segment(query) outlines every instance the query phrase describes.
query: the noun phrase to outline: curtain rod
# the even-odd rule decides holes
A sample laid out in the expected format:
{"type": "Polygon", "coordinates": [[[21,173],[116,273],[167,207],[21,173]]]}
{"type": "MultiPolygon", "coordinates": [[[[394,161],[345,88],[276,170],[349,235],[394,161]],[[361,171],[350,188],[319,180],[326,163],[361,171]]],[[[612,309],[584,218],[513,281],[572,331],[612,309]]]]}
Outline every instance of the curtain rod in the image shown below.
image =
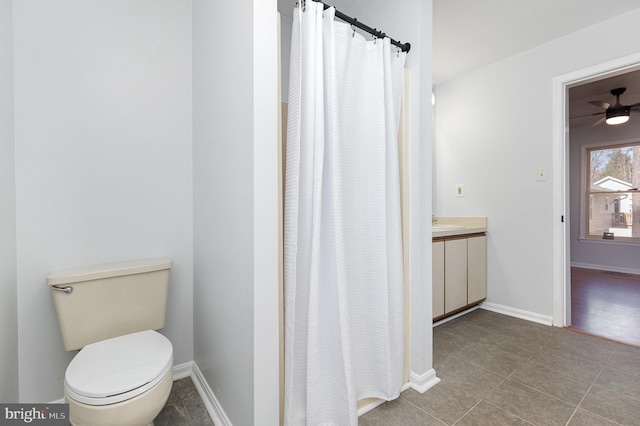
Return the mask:
{"type": "MultiPolygon", "coordinates": [[[[373,29],[366,25],[359,22],[356,18],[352,18],[339,11],[336,8],[335,12],[335,16],[340,19],[378,38],[388,37],[386,34],[376,29],[373,29]]],[[[390,38],[391,44],[396,46],[404,52],[409,52],[411,47],[410,43],[402,43],[390,38]]],[[[332,6],[329,5],[319,0],[311,0],[323,4],[325,10],[332,6]]],[[[305,0],[300,0],[304,3],[305,0]]]]}

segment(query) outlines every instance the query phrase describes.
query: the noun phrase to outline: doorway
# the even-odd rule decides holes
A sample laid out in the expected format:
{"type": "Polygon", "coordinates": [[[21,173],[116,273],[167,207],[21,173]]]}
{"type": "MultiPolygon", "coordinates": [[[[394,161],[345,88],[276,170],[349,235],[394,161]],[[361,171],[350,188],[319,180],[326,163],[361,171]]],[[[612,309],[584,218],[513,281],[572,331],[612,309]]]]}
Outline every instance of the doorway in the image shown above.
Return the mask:
{"type": "MultiPolygon", "coordinates": [[[[581,179],[571,172],[571,158],[576,154],[570,143],[579,133],[571,125],[569,110],[570,90],[611,79],[640,69],[640,53],[631,56],[612,61],[555,78],[553,83],[554,95],[554,133],[554,169],[553,179],[554,205],[553,210],[557,220],[554,219],[553,276],[553,324],[557,326],[572,326],[572,263],[589,267],[580,269],[594,270],[594,275],[605,270],[616,269],[615,264],[611,269],[607,264],[606,257],[600,257],[605,261],[590,260],[586,262],[573,262],[572,250],[577,253],[586,246],[597,247],[599,242],[592,244],[584,239],[580,240],[584,235],[580,233],[580,227],[584,222],[585,211],[576,200],[585,187],[575,186],[576,181],[581,179]]],[[[588,123],[581,132],[593,135],[602,134],[613,127],[602,124],[598,127],[588,123]]],[[[579,271],[579,278],[573,279],[584,284],[585,271],[579,271]]],[[[576,310],[584,307],[576,303],[576,310]]],[[[594,123],[599,117],[595,116],[586,120],[595,118],[594,123]]],[[[583,286],[575,291],[585,290],[583,286]]],[[[605,278],[615,278],[611,274],[605,278]]],[[[600,111],[594,107],[594,112],[600,111]]],[[[640,121],[640,115],[635,120],[640,121]]],[[[633,250],[640,250],[637,246],[633,250]]]]}
{"type": "Polygon", "coordinates": [[[640,347],[640,275],[620,272],[591,269],[571,266],[572,306],[572,329],[581,332],[640,347]]]}

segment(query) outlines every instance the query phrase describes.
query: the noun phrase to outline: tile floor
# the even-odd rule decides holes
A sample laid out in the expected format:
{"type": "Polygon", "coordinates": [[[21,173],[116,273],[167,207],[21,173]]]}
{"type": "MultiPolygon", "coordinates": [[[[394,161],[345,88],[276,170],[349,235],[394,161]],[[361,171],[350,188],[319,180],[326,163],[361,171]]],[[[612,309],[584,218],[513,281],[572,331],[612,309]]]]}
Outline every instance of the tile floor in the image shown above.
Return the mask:
{"type": "Polygon", "coordinates": [[[191,378],[186,378],[174,381],[170,395],[165,406],[158,416],[154,420],[154,426],[213,426],[213,422],[209,416],[191,378]]]}
{"type": "MultiPolygon", "coordinates": [[[[434,367],[441,382],[424,394],[408,389],[396,400],[380,406],[359,418],[359,426],[438,426],[562,425],[581,426],[640,425],[640,349],[571,331],[541,325],[479,309],[464,316],[434,328],[434,367]]],[[[190,377],[175,382],[166,405],[154,422],[155,426],[213,426],[212,422],[190,377]]]]}
{"type": "Polygon", "coordinates": [[[451,425],[462,426],[537,425],[605,426],[612,425],[640,425],[640,349],[582,334],[569,330],[545,326],[480,309],[434,328],[434,367],[441,382],[424,394],[408,389],[396,400],[382,405],[359,418],[359,426],[374,426],[451,425]]]}

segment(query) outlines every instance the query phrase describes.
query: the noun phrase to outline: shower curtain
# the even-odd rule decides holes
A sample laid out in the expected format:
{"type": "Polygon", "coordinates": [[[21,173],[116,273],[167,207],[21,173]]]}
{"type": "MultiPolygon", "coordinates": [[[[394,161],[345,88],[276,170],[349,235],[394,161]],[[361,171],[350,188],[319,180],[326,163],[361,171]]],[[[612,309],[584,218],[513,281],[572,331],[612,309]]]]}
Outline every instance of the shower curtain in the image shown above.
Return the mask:
{"type": "Polygon", "coordinates": [[[404,63],[406,54],[391,46],[388,38],[368,41],[347,24],[335,21],[335,8],[324,10],[322,4],[307,0],[305,6],[296,7],[293,18],[285,182],[285,425],[357,425],[357,401],[363,398],[396,399],[402,386],[404,346],[402,249],[399,172],[397,140],[404,63]]]}

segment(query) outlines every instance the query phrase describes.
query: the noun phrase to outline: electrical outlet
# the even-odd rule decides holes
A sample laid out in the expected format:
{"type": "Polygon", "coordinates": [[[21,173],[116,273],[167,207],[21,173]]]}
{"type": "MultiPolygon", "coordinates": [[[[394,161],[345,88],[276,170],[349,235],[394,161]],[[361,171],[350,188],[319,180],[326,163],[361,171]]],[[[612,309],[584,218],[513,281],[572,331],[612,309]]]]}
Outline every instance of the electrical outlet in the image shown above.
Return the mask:
{"type": "Polygon", "coordinates": [[[464,184],[457,184],[456,187],[456,196],[459,197],[464,197],[464,184]]]}

